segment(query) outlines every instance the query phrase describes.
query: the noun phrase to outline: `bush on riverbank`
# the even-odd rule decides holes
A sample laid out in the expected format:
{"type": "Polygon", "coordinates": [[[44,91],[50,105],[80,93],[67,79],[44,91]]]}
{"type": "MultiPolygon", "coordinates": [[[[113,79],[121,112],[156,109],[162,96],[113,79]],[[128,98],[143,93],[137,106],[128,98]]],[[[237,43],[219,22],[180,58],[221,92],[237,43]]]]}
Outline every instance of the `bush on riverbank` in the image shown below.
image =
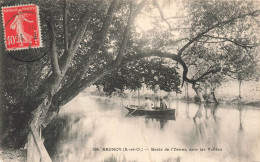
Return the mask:
{"type": "Polygon", "coordinates": [[[17,150],[6,148],[0,148],[0,161],[3,162],[22,162],[26,161],[26,150],[24,149],[17,149],[17,150]]]}

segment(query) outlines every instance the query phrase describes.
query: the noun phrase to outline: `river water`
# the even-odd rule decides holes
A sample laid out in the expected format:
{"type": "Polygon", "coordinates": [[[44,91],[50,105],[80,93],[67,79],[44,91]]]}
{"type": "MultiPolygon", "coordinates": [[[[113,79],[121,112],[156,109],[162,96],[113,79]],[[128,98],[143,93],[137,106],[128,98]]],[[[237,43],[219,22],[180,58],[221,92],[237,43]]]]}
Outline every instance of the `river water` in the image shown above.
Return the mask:
{"type": "Polygon", "coordinates": [[[168,119],[159,119],[139,117],[128,117],[124,116],[129,112],[123,106],[133,104],[138,104],[138,102],[133,100],[125,100],[102,97],[85,96],[82,94],[64,107],[60,113],[60,118],[66,118],[66,122],[63,126],[56,129],[56,133],[55,142],[52,141],[52,157],[54,161],[71,162],[101,162],[105,161],[110,162],[112,161],[139,162],[215,162],[260,161],[259,151],[260,145],[260,109],[254,107],[233,105],[202,105],[191,103],[187,103],[180,101],[174,101],[168,102],[169,107],[176,109],[175,117],[168,119]]]}

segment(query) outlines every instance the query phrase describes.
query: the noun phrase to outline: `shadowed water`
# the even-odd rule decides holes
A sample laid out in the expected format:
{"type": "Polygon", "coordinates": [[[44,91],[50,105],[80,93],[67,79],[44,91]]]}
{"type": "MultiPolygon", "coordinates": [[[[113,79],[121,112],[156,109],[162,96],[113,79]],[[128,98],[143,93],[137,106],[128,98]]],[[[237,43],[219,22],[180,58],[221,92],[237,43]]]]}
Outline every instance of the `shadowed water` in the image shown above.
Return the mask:
{"type": "Polygon", "coordinates": [[[111,99],[103,97],[92,97],[80,95],[61,110],[61,118],[66,116],[65,126],[59,129],[60,133],[56,144],[55,151],[54,160],[63,162],[78,161],[96,162],[109,161],[127,161],[149,162],[153,161],[157,162],[212,162],[216,161],[227,162],[234,162],[239,161],[243,162],[260,160],[258,153],[260,146],[259,140],[260,136],[260,112],[257,108],[233,105],[232,106],[218,105],[200,105],[192,103],[186,103],[179,101],[172,101],[167,104],[176,109],[175,118],[168,119],[161,119],[138,117],[124,117],[128,112],[123,105],[136,104],[139,102],[131,100],[111,99]],[[164,151],[153,151],[153,149],[161,149],[164,151]],[[169,152],[164,150],[169,148],[169,152]],[[125,148],[129,149],[126,152],[125,148]],[[209,152],[208,148],[212,149],[209,152]]]}

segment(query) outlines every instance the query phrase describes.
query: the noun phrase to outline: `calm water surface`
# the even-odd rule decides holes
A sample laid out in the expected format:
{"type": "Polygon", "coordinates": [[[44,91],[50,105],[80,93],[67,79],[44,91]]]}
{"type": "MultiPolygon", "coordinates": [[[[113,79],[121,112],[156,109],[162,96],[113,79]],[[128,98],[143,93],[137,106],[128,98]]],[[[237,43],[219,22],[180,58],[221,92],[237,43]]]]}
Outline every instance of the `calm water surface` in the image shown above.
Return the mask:
{"type": "Polygon", "coordinates": [[[95,162],[110,161],[167,162],[213,162],[217,161],[226,162],[234,162],[238,161],[245,162],[260,161],[259,151],[260,145],[260,109],[251,107],[244,107],[235,105],[231,106],[220,105],[216,107],[215,105],[200,105],[192,103],[186,103],[179,101],[172,101],[167,103],[172,108],[176,108],[176,113],[175,118],[169,120],[163,119],[155,119],[140,117],[124,117],[128,112],[123,105],[136,104],[139,102],[132,100],[111,99],[103,97],[93,97],[81,95],[64,107],[61,111],[61,116],[69,116],[69,121],[62,130],[63,138],[58,146],[54,157],[55,161],[70,162],[95,162]],[[162,150],[164,151],[153,151],[153,149],[162,150]],[[111,151],[102,151],[105,148],[111,151]],[[169,152],[164,150],[169,148],[169,152]],[[127,147],[128,151],[123,150],[127,147]],[[209,152],[208,148],[212,149],[209,152]]]}

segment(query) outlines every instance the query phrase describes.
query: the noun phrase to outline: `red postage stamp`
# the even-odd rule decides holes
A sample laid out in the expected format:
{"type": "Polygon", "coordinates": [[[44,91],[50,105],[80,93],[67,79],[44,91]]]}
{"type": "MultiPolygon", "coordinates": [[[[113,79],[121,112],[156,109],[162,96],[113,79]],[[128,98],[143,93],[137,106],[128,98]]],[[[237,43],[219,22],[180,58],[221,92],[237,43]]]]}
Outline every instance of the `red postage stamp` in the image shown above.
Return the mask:
{"type": "Polygon", "coordinates": [[[11,50],[17,50],[42,47],[41,33],[39,15],[39,11],[38,6],[34,5],[19,5],[21,6],[2,7],[2,12],[4,29],[5,37],[5,42],[6,50],[10,51],[11,50]]]}

